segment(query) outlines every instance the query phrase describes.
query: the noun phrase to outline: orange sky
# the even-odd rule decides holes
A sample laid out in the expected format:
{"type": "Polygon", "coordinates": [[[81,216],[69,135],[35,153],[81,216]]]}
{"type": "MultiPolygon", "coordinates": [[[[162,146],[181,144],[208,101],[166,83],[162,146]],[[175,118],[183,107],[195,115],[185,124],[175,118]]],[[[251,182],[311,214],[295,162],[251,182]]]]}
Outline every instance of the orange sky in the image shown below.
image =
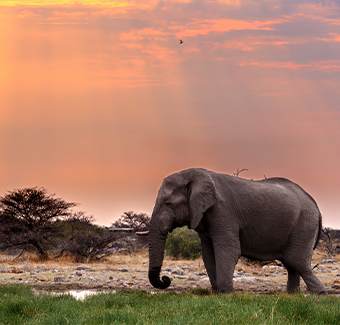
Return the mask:
{"type": "Polygon", "coordinates": [[[324,225],[340,228],[340,69],[340,1],[298,1],[286,0],[254,1],[233,0],[227,1],[98,1],[22,0],[24,1],[0,1],[0,195],[15,188],[30,186],[42,186],[59,197],[79,203],[79,208],[94,216],[98,223],[109,225],[125,211],[151,212],[162,178],[174,172],[191,167],[201,167],[231,174],[239,168],[249,168],[242,177],[256,179],[275,176],[286,177],[300,184],[316,199],[323,215],[324,225]]]}

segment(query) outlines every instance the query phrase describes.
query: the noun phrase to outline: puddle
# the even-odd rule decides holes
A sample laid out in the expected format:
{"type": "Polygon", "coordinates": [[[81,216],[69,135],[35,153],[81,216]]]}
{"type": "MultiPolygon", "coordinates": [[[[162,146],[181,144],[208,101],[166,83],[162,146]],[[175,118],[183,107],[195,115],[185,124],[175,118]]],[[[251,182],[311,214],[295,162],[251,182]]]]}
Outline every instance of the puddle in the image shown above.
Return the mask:
{"type": "Polygon", "coordinates": [[[96,290],[70,290],[62,293],[65,294],[69,294],[75,298],[77,300],[85,300],[86,297],[93,295],[95,295],[101,292],[100,290],[100,292],[96,290]]]}
{"type": "Polygon", "coordinates": [[[86,299],[87,297],[101,293],[115,293],[116,291],[117,290],[108,291],[88,290],[70,290],[59,292],[61,291],[56,292],[50,291],[40,291],[34,290],[35,294],[39,295],[40,294],[42,293],[47,294],[58,296],[62,295],[66,295],[68,294],[75,298],[76,300],[80,300],[82,301],[86,299]]]}

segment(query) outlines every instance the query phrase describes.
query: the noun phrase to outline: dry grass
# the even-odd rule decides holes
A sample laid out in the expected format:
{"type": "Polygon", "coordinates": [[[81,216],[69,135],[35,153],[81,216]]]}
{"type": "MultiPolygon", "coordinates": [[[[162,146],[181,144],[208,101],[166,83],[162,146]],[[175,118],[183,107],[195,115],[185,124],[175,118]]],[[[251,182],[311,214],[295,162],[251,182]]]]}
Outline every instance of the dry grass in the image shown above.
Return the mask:
{"type": "Polygon", "coordinates": [[[328,250],[325,248],[323,247],[319,248],[319,247],[315,249],[313,253],[313,263],[315,264],[321,262],[322,259],[325,258],[333,258],[336,262],[340,262],[340,254],[338,254],[334,256],[330,256],[328,250]]]}
{"type": "MultiPolygon", "coordinates": [[[[70,255],[66,255],[58,258],[48,258],[42,261],[35,254],[29,253],[25,253],[17,259],[15,255],[0,254],[0,264],[11,266],[15,266],[17,264],[24,264],[33,266],[37,266],[43,264],[52,267],[60,265],[61,266],[68,266],[72,264],[82,264],[110,266],[123,265],[136,265],[144,262],[148,263],[148,250],[141,250],[131,253],[116,253],[105,259],[98,261],[88,261],[76,262],[74,256],[70,255]]],[[[199,267],[204,265],[203,261],[201,257],[193,261],[189,260],[176,260],[168,256],[165,256],[163,264],[164,267],[175,267],[179,264],[194,267],[197,265],[199,267]]],[[[313,254],[313,264],[319,263],[324,258],[329,257],[327,250],[322,248],[317,248],[313,254]]],[[[246,272],[257,265],[248,266],[240,261],[238,262],[239,266],[240,264],[245,272],[246,272]]],[[[333,257],[337,262],[340,262],[340,254],[333,257]]]]}
{"type": "MultiPolygon", "coordinates": [[[[41,264],[48,265],[60,265],[79,264],[74,256],[70,255],[65,255],[57,258],[49,257],[47,259],[41,260],[37,255],[30,253],[25,253],[17,259],[16,256],[4,254],[0,254],[0,263],[3,264],[13,265],[20,264],[26,264],[37,265],[41,264]]],[[[126,264],[133,262],[139,262],[148,259],[148,251],[141,251],[133,254],[128,254],[118,253],[106,258],[99,261],[93,261],[85,260],[79,263],[84,264],[107,264],[111,265],[126,264]]]]}

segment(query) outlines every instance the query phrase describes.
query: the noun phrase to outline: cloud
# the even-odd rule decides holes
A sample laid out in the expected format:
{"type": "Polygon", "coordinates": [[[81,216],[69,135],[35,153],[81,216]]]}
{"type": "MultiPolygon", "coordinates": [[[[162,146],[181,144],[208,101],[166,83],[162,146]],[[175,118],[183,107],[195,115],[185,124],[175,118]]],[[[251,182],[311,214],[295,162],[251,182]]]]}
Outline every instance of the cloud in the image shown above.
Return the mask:
{"type": "Polygon", "coordinates": [[[239,65],[240,67],[251,66],[256,66],[267,69],[282,69],[287,70],[285,69],[295,70],[316,71],[335,72],[340,71],[340,60],[331,60],[329,61],[316,61],[311,63],[299,64],[293,61],[287,62],[268,62],[270,61],[264,62],[240,62],[239,65]]]}
{"type": "Polygon", "coordinates": [[[163,30],[152,28],[145,28],[137,30],[132,30],[128,32],[124,32],[120,34],[120,40],[125,41],[133,41],[142,40],[145,38],[155,40],[166,40],[168,39],[163,36],[167,36],[171,33],[167,32],[164,32],[163,30]]]}
{"type": "Polygon", "coordinates": [[[212,33],[223,33],[235,30],[273,30],[272,25],[277,24],[284,21],[280,19],[276,21],[250,21],[230,19],[193,19],[188,23],[183,26],[175,25],[177,26],[170,26],[168,29],[175,30],[178,37],[195,37],[201,35],[206,35],[212,33]]]}

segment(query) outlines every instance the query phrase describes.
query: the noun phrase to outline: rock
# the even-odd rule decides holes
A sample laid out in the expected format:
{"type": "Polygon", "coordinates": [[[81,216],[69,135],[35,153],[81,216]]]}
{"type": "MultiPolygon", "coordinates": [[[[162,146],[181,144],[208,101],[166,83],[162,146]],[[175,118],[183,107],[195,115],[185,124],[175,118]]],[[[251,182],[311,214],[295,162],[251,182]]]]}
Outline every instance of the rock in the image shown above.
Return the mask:
{"type": "Polygon", "coordinates": [[[120,269],[117,271],[124,272],[128,272],[128,270],[124,268],[125,269],[120,269]]]}
{"type": "Polygon", "coordinates": [[[64,275],[59,275],[61,274],[57,275],[54,277],[54,282],[64,282],[66,278],[66,276],[64,275]]]}
{"type": "Polygon", "coordinates": [[[328,263],[336,264],[336,261],[334,259],[330,258],[322,258],[321,262],[319,263],[324,264],[330,264],[328,263]]]}
{"type": "Polygon", "coordinates": [[[78,276],[82,276],[82,272],[78,271],[77,271],[74,273],[78,276]]]}
{"type": "Polygon", "coordinates": [[[172,271],[171,273],[173,274],[182,275],[186,274],[182,269],[178,268],[173,270],[172,271]]]}
{"type": "Polygon", "coordinates": [[[187,278],[190,280],[195,281],[199,281],[200,279],[201,278],[195,275],[191,275],[187,278]]]}
{"type": "Polygon", "coordinates": [[[7,273],[7,271],[2,269],[1,271],[0,269],[0,273],[7,273]]]}
{"type": "Polygon", "coordinates": [[[323,273],[331,273],[331,270],[326,267],[321,265],[320,267],[320,271],[323,273]]]}
{"type": "Polygon", "coordinates": [[[179,275],[174,275],[174,278],[181,279],[186,279],[189,277],[185,276],[179,275]]]}
{"type": "Polygon", "coordinates": [[[21,270],[18,270],[14,268],[11,270],[11,273],[19,274],[20,273],[25,273],[21,270]]]}
{"type": "Polygon", "coordinates": [[[261,268],[265,271],[274,272],[279,272],[277,271],[284,272],[285,270],[285,268],[280,266],[268,265],[266,265],[261,268]]]}
{"type": "Polygon", "coordinates": [[[198,275],[201,276],[207,275],[207,272],[199,272],[198,275]]]}
{"type": "Polygon", "coordinates": [[[254,283],[258,281],[256,277],[246,276],[241,276],[243,277],[234,278],[233,281],[238,282],[238,281],[248,283],[254,283]]]}
{"type": "Polygon", "coordinates": [[[83,271],[93,271],[91,268],[83,265],[84,266],[80,266],[76,268],[76,270],[83,271]]]}

